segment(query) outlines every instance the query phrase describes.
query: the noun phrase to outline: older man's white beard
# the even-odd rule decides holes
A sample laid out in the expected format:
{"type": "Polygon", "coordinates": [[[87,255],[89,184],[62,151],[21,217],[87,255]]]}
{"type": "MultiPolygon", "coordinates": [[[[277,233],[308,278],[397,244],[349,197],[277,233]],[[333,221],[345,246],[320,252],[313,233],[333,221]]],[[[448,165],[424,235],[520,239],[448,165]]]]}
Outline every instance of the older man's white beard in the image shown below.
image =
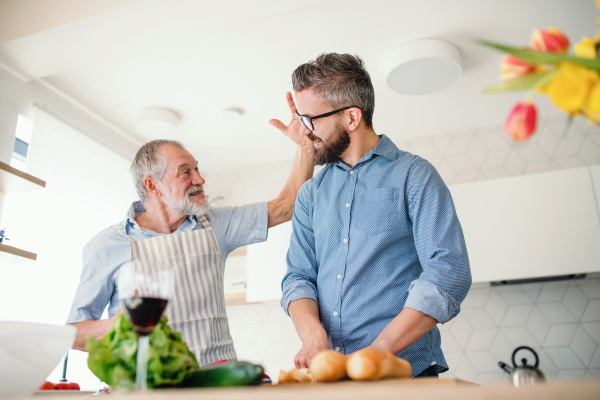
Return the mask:
{"type": "Polygon", "coordinates": [[[206,197],[201,200],[200,204],[196,204],[190,199],[189,194],[195,191],[198,187],[193,187],[187,190],[184,198],[177,200],[172,199],[170,191],[167,185],[162,185],[164,193],[161,198],[163,202],[176,211],[181,214],[190,215],[195,215],[200,216],[206,214],[210,208],[209,200],[206,197]]]}

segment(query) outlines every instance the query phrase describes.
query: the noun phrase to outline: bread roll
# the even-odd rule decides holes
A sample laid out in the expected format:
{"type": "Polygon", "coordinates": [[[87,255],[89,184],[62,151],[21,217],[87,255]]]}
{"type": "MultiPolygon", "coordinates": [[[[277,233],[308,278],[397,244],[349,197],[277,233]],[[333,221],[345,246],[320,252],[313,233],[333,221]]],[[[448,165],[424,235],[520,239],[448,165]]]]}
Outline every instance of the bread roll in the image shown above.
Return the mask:
{"type": "Polygon", "coordinates": [[[311,376],[320,382],[325,382],[336,381],[347,377],[346,368],[346,356],[338,352],[330,350],[325,350],[316,355],[311,362],[309,371],[311,376]]]}
{"type": "Polygon", "coordinates": [[[376,380],[389,377],[410,378],[412,371],[411,365],[406,360],[398,358],[391,353],[383,351],[367,348],[354,353],[347,358],[346,368],[349,377],[354,380],[376,380]]]}
{"type": "Polygon", "coordinates": [[[278,382],[279,384],[296,383],[295,379],[293,377],[292,372],[297,369],[293,368],[290,372],[287,372],[283,370],[281,370],[278,378],[278,382]]]}
{"type": "Polygon", "coordinates": [[[306,368],[299,369],[293,368],[288,372],[281,370],[278,379],[278,384],[299,383],[311,383],[316,382],[316,379],[312,378],[309,373],[309,370],[306,368]]]}

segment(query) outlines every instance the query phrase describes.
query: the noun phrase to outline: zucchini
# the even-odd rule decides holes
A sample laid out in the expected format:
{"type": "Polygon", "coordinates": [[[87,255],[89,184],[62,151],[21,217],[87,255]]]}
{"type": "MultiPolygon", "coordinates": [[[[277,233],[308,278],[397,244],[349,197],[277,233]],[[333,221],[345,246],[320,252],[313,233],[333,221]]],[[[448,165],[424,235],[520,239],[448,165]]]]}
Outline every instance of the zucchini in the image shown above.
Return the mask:
{"type": "Polygon", "coordinates": [[[203,369],[191,371],[186,379],[183,383],[182,387],[205,387],[234,386],[259,385],[264,377],[264,370],[261,366],[252,364],[247,362],[230,362],[207,369],[203,369]]]}

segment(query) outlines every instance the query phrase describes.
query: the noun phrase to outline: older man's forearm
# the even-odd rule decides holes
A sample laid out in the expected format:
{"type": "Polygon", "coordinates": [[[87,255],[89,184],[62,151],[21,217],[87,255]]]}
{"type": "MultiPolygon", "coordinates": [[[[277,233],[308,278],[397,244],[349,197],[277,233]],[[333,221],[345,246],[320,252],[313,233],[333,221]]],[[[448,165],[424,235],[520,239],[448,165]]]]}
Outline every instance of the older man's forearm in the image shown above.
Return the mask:
{"type": "Polygon", "coordinates": [[[293,215],[293,205],[299,190],[304,183],[313,177],[314,169],[314,149],[306,150],[298,147],[291,172],[285,185],[278,197],[274,200],[268,203],[268,226],[269,228],[291,220],[293,215]]]}
{"type": "Polygon", "coordinates": [[[86,351],[86,339],[90,336],[100,340],[104,335],[110,331],[113,323],[116,316],[112,317],[112,318],[100,320],[87,320],[71,324],[77,328],[77,332],[75,340],[72,347],[74,350],[86,351]]]}

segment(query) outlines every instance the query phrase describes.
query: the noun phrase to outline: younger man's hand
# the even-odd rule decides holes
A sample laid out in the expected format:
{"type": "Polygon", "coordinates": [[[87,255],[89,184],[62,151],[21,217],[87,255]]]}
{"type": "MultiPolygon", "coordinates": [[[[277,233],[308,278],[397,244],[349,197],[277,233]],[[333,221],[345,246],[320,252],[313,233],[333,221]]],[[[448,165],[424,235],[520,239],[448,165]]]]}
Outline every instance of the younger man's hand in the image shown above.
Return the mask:
{"type": "Polygon", "coordinates": [[[308,368],[312,359],[320,352],[326,350],[330,350],[330,345],[326,337],[319,336],[317,337],[311,338],[303,343],[301,349],[295,357],[294,359],[295,367],[298,368],[308,368]]]}

